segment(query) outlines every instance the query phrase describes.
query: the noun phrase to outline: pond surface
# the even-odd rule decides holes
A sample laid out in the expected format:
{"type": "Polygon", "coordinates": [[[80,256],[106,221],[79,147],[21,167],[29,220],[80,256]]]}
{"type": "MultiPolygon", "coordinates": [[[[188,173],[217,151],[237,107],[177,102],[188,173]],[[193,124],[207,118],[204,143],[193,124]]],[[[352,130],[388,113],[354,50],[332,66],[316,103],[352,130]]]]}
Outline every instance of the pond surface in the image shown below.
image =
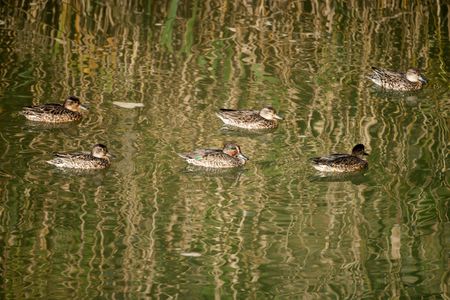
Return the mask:
{"type": "Polygon", "coordinates": [[[449,209],[449,132],[450,10],[445,1],[299,1],[144,1],[59,1],[16,1],[0,1],[0,250],[0,298],[15,299],[171,298],[180,299],[363,299],[439,299],[448,297],[450,236],[449,209]],[[219,148],[226,141],[236,141],[250,159],[244,168],[222,172],[202,172],[189,169],[177,153],[205,147],[219,148]],[[18,112],[26,105],[63,101],[68,95],[77,95],[90,109],[81,122],[59,126],[45,126],[27,121],[18,112]],[[276,130],[263,133],[224,130],[215,113],[219,108],[257,109],[270,104],[285,118],[276,130]],[[311,167],[307,158],[332,152],[349,152],[357,142],[367,145],[369,170],[350,176],[322,176],[311,167]],[[63,171],[45,163],[54,151],[65,152],[88,150],[96,143],[104,143],[115,156],[109,169],[92,172],[63,171]],[[430,83],[422,90],[414,93],[387,92],[377,88],[365,78],[372,65],[400,71],[412,66],[421,68],[430,83]],[[138,103],[144,107],[125,108],[114,102],[138,103]]]}

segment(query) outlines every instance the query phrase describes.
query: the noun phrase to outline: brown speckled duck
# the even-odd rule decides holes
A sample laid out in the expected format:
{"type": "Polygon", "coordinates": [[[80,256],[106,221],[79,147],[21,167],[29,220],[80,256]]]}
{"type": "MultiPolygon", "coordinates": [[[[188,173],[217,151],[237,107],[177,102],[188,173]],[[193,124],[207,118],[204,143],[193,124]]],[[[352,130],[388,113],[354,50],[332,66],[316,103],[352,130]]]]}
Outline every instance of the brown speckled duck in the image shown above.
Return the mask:
{"type": "Polygon", "coordinates": [[[198,166],[209,168],[232,168],[242,166],[245,164],[248,158],[241,153],[241,149],[237,144],[233,143],[226,143],[222,149],[199,149],[192,152],[184,153],[178,153],[179,156],[186,160],[186,162],[193,165],[198,166]]]}
{"type": "Polygon", "coordinates": [[[420,90],[427,81],[425,77],[421,75],[419,70],[414,68],[408,69],[406,73],[400,72],[396,72],[383,69],[375,67],[372,67],[372,73],[366,77],[368,78],[377,85],[385,89],[393,90],[398,91],[411,91],[420,90]]]}
{"type": "Polygon", "coordinates": [[[82,109],[87,110],[87,108],[81,104],[79,99],[74,96],[69,96],[63,104],[55,104],[51,103],[33,106],[24,107],[21,113],[23,115],[29,120],[38,122],[57,123],[70,122],[79,120],[82,118],[82,114],[80,112],[82,109]]]}
{"type": "Polygon", "coordinates": [[[224,123],[224,124],[241,128],[248,129],[255,129],[255,130],[276,128],[278,124],[278,120],[281,120],[282,118],[276,114],[275,110],[271,107],[265,107],[260,110],[241,110],[221,109],[216,114],[224,123]]]}
{"type": "Polygon", "coordinates": [[[91,152],[62,153],[54,153],[55,157],[51,160],[46,162],[61,168],[88,169],[103,169],[109,167],[110,163],[110,159],[111,155],[109,154],[106,146],[102,144],[97,144],[93,146],[93,147],[91,152]]]}

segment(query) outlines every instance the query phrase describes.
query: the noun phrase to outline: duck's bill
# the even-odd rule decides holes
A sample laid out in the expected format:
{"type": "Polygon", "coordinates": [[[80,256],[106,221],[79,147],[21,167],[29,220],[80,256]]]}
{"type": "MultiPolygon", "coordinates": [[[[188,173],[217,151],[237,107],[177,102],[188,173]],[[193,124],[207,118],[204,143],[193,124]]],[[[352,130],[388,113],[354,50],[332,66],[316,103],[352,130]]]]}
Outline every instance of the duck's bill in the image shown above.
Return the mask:
{"type": "Polygon", "coordinates": [[[419,78],[419,79],[422,83],[427,84],[428,82],[428,81],[424,76],[420,75],[419,78]]]}
{"type": "Polygon", "coordinates": [[[241,153],[239,153],[238,156],[238,158],[245,160],[249,160],[249,158],[245,156],[241,153]]]}
{"type": "Polygon", "coordinates": [[[89,109],[86,105],[80,104],[80,106],[79,107],[83,110],[89,110],[89,109]]]}
{"type": "Polygon", "coordinates": [[[282,117],[278,115],[274,115],[275,118],[279,120],[283,120],[283,118],[282,117]]]}
{"type": "Polygon", "coordinates": [[[365,152],[363,152],[363,155],[368,156],[369,156],[369,153],[365,152]]]}

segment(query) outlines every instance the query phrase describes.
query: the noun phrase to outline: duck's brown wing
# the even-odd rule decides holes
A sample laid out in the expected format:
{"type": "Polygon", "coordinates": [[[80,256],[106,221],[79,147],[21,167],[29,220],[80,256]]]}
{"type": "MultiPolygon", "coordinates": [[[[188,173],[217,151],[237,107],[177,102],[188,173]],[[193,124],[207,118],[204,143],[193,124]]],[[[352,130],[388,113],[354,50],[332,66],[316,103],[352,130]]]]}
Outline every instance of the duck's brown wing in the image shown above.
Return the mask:
{"type": "Polygon", "coordinates": [[[351,155],[345,155],[341,156],[338,156],[334,158],[334,159],[330,161],[332,165],[336,166],[343,165],[353,165],[361,163],[362,160],[359,158],[355,156],[351,155]]]}
{"type": "Polygon", "coordinates": [[[339,161],[343,159],[348,156],[350,155],[346,154],[338,153],[335,153],[324,156],[311,158],[311,160],[313,163],[320,164],[329,164],[333,162],[334,161],[339,161]]]}
{"type": "Polygon", "coordinates": [[[41,114],[60,114],[66,110],[62,105],[58,104],[45,104],[43,105],[31,106],[27,106],[23,108],[22,113],[25,114],[32,114],[36,115],[41,114]]]}
{"type": "Polygon", "coordinates": [[[191,152],[179,153],[177,153],[179,156],[185,159],[190,159],[201,160],[206,156],[210,155],[214,153],[223,153],[222,150],[223,149],[198,149],[191,152]]]}
{"type": "Polygon", "coordinates": [[[221,151],[219,152],[212,152],[207,155],[203,156],[201,159],[202,165],[206,166],[207,167],[218,168],[222,168],[238,166],[239,164],[237,159],[232,157],[229,155],[221,151]]]}
{"type": "Polygon", "coordinates": [[[91,154],[88,152],[84,152],[68,153],[54,152],[54,157],[69,159],[67,158],[74,159],[86,159],[91,157],[91,154]]]}
{"type": "Polygon", "coordinates": [[[236,110],[224,109],[220,109],[217,113],[219,117],[225,118],[231,120],[242,122],[248,122],[253,121],[259,117],[259,111],[255,110],[236,110]]]}
{"type": "Polygon", "coordinates": [[[388,70],[375,67],[372,67],[372,73],[367,77],[370,79],[375,83],[381,86],[389,88],[395,88],[395,84],[406,80],[405,73],[400,72],[396,72],[388,70]]]}
{"type": "Polygon", "coordinates": [[[259,111],[253,110],[239,110],[241,111],[233,110],[222,110],[217,112],[217,116],[227,125],[235,126],[243,128],[253,129],[262,128],[270,128],[274,126],[271,122],[268,126],[264,126],[267,121],[259,115],[259,111]]]}

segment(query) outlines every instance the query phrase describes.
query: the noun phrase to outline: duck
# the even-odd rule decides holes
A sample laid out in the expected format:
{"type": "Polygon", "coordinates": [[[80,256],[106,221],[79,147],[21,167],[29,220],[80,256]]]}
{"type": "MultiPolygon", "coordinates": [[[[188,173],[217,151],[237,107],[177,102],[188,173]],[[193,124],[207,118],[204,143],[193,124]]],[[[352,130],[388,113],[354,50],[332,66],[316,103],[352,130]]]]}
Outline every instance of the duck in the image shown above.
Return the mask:
{"type": "Polygon", "coordinates": [[[224,124],[241,128],[254,130],[261,129],[272,129],[278,127],[278,120],[282,120],[282,117],[278,116],[273,108],[268,106],[258,110],[243,110],[221,109],[216,114],[223,122],[224,124]]]}
{"type": "Polygon", "coordinates": [[[240,146],[235,143],[228,142],[224,144],[223,149],[198,149],[191,152],[181,153],[177,153],[181,158],[185,159],[187,163],[193,165],[208,168],[232,168],[239,167],[244,165],[248,159],[241,151],[240,146]]]}
{"type": "Polygon", "coordinates": [[[362,158],[370,154],[365,152],[365,146],[362,144],[358,144],[353,147],[351,154],[342,154],[340,153],[330,154],[326,156],[316,157],[310,159],[313,167],[317,170],[323,172],[354,172],[363,170],[368,167],[368,162],[362,158]]]}
{"type": "Polygon", "coordinates": [[[110,166],[110,161],[111,155],[104,144],[95,144],[90,152],[61,153],[54,153],[54,158],[48,161],[49,164],[54,165],[61,168],[84,169],[102,169],[106,168],[110,166]]]}
{"type": "Polygon", "coordinates": [[[419,90],[428,82],[426,78],[421,74],[419,70],[415,68],[411,68],[406,71],[406,73],[400,72],[391,71],[375,67],[372,67],[372,73],[366,77],[377,85],[385,89],[399,91],[414,91],[419,90]]]}
{"type": "Polygon", "coordinates": [[[59,123],[76,121],[82,118],[81,110],[88,110],[85,106],[81,104],[80,99],[74,96],[69,96],[64,102],[63,104],[59,104],[49,103],[40,105],[32,106],[28,106],[24,107],[21,113],[23,115],[29,120],[38,122],[55,123],[59,123]]]}

